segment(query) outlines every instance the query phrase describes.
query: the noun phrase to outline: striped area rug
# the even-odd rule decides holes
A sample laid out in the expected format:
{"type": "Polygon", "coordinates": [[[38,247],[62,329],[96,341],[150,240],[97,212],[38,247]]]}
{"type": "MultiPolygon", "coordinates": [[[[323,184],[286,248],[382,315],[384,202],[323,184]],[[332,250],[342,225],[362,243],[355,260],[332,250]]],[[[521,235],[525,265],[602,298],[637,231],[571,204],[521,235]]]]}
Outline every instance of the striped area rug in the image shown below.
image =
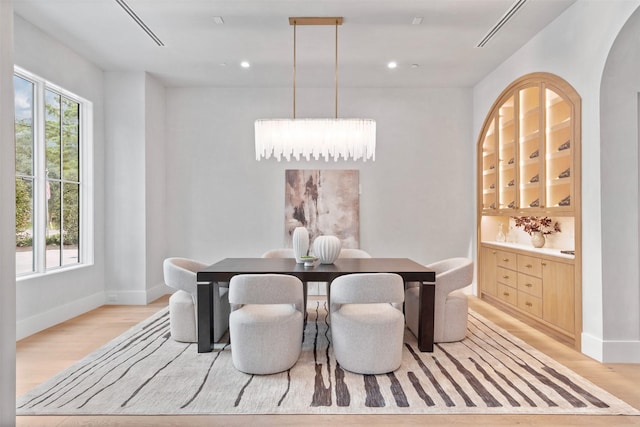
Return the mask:
{"type": "Polygon", "coordinates": [[[81,361],[42,384],[17,400],[17,415],[143,414],[148,415],[181,414],[536,414],[614,414],[639,415],[637,410],[547,357],[473,311],[470,312],[467,338],[461,342],[436,345],[434,353],[419,353],[415,337],[406,329],[402,367],[395,372],[383,375],[357,375],[341,369],[335,362],[331,345],[325,302],[310,302],[309,315],[305,330],[302,355],[295,366],[287,372],[266,376],[252,376],[237,371],[232,367],[230,346],[225,344],[220,352],[198,354],[195,344],[176,343],[169,337],[168,310],[164,309],[81,361]]]}

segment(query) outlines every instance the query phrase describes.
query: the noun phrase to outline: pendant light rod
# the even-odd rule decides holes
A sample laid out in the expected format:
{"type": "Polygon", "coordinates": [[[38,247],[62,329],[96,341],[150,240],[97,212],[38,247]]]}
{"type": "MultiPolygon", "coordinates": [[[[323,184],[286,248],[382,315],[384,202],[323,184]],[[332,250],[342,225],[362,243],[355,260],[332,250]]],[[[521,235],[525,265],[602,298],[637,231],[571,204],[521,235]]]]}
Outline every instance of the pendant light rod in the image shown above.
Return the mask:
{"type": "Polygon", "coordinates": [[[343,17],[289,17],[289,23],[294,27],[293,58],[293,119],[296,118],[296,39],[296,30],[298,25],[322,25],[326,26],[331,25],[335,25],[335,67],[334,71],[335,89],[335,118],[338,119],[338,26],[343,24],[343,17]]]}
{"type": "Polygon", "coordinates": [[[293,24],[294,32],[293,55],[293,119],[297,118],[296,117],[296,31],[297,25],[295,20],[293,24]]]}
{"type": "Polygon", "coordinates": [[[338,22],[336,19],[335,26],[335,118],[338,119],[338,22]]]}

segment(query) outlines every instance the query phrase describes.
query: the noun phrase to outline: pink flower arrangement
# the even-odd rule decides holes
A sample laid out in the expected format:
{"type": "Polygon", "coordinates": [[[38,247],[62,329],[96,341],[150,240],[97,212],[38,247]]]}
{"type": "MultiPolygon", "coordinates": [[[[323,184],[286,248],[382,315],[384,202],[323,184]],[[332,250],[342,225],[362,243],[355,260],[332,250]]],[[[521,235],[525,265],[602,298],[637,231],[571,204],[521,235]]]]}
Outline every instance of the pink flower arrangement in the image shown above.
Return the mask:
{"type": "Polygon", "coordinates": [[[515,221],[515,226],[521,228],[530,235],[535,232],[540,232],[546,235],[561,231],[559,223],[555,222],[551,219],[547,217],[526,216],[522,217],[513,217],[515,221]]]}

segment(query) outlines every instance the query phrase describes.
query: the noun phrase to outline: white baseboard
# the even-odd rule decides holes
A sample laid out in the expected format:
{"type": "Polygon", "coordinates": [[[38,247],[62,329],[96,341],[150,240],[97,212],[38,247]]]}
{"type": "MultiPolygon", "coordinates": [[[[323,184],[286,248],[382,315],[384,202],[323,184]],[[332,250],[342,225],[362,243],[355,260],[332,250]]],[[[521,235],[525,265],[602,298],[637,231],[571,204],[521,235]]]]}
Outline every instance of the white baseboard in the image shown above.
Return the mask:
{"type": "Polygon", "coordinates": [[[633,341],[607,341],[604,342],[603,361],[605,363],[640,363],[640,341],[637,340],[633,341]]]}
{"type": "Polygon", "coordinates": [[[640,341],[637,340],[623,341],[603,340],[587,334],[582,334],[582,346],[581,351],[586,355],[602,363],[640,363],[640,341]]]}
{"type": "Polygon", "coordinates": [[[173,291],[163,283],[161,283],[149,289],[143,290],[127,291],[129,290],[110,290],[106,291],[106,304],[111,305],[146,305],[165,294],[169,294],[173,291]]]}
{"type": "Polygon", "coordinates": [[[128,305],[146,305],[151,302],[164,295],[171,293],[171,289],[162,283],[151,288],[145,291],[112,291],[100,292],[53,308],[47,311],[16,322],[16,340],[22,339],[48,328],[106,304],[111,305],[117,304],[128,305]]]}
{"type": "Polygon", "coordinates": [[[581,352],[586,355],[600,362],[604,361],[603,360],[603,344],[602,340],[593,336],[588,334],[582,333],[581,338],[581,352]]]}
{"type": "Polygon", "coordinates": [[[105,295],[102,291],[95,294],[76,300],[70,302],[34,316],[16,322],[16,340],[20,340],[33,334],[99,307],[105,304],[105,295]]]}

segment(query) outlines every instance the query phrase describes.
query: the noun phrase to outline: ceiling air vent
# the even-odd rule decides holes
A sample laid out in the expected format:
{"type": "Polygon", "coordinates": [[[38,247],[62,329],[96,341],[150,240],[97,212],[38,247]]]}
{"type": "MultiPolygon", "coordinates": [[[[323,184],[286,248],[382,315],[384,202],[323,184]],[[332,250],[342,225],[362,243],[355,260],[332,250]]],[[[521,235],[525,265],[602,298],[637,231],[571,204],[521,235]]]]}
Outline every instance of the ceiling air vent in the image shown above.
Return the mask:
{"type": "Polygon", "coordinates": [[[478,44],[476,47],[484,47],[501,29],[518,11],[526,2],[528,0],[516,0],[515,2],[507,11],[498,21],[488,32],[478,44]]]}
{"type": "Polygon", "coordinates": [[[115,0],[127,13],[149,36],[158,46],[164,46],[164,44],[142,20],[130,7],[124,0],[115,0]]]}

